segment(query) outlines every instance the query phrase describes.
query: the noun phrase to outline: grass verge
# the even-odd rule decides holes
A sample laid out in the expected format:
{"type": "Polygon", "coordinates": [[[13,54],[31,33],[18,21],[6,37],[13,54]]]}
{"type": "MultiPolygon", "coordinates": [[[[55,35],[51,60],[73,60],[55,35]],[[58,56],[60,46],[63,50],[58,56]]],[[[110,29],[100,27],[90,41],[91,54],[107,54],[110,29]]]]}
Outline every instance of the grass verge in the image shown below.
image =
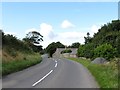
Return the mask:
{"type": "Polygon", "coordinates": [[[92,61],[80,59],[74,58],[70,58],[68,59],[73,60],[82,64],[86,67],[88,68],[88,69],[92,74],[93,75],[100,86],[100,88],[118,88],[118,69],[116,68],[112,68],[114,67],[110,64],[112,63],[105,65],[95,64],[89,63],[92,61]]]}
{"type": "Polygon", "coordinates": [[[21,56],[20,60],[18,57],[13,60],[8,61],[4,60],[4,59],[3,57],[2,66],[2,76],[8,75],[8,74],[19,71],[34,65],[41,62],[42,60],[41,56],[39,55],[41,54],[35,53],[33,54],[28,54],[30,55],[26,54],[20,54],[19,57],[21,56]]]}

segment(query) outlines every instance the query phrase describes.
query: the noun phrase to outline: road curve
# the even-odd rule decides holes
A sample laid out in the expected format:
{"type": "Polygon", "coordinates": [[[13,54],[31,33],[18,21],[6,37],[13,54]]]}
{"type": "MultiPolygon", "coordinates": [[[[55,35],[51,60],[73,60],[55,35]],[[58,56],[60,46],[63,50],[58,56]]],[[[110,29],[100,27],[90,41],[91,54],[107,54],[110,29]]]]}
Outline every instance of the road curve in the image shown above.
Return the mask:
{"type": "Polygon", "coordinates": [[[99,87],[94,78],[91,74],[85,67],[78,63],[77,62],[65,59],[53,58],[44,58],[42,62],[41,63],[26,69],[18,72],[16,73],[11,74],[2,78],[2,84],[3,88],[97,88],[99,87]]]}

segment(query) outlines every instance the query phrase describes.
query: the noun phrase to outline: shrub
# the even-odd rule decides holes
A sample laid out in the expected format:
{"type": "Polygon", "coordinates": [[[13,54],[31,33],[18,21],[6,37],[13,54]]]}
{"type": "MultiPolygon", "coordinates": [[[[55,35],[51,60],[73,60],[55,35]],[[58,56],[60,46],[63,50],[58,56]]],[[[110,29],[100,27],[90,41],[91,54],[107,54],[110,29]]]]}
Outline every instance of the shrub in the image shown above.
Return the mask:
{"type": "Polygon", "coordinates": [[[108,60],[109,60],[114,57],[116,56],[117,52],[116,48],[113,48],[112,45],[105,43],[107,44],[103,44],[94,49],[94,58],[98,57],[102,57],[107,59],[108,60]]]}
{"type": "Polygon", "coordinates": [[[91,58],[93,57],[94,51],[93,53],[94,49],[94,44],[90,43],[89,44],[81,45],[79,46],[78,51],[78,56],[82,57],[91,58]]]}
{"type": "Polygon", "coordinates": [[[61,54],[65,53],[69,53],[73,52],[69,49],[61,51],[61,54]]]}

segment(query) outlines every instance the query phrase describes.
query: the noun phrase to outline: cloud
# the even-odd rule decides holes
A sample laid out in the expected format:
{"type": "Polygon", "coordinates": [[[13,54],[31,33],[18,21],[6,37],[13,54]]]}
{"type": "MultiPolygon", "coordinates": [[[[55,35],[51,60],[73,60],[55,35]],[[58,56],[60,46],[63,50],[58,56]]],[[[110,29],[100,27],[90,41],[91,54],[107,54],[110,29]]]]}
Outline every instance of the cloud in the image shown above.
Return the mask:
{"type": "Polygon", "coordinates": [[[66,32],[58,33],[56,38],[54,38],[54,42],[55,42],[59,41],[65,45],[68,45],[66,46],[70,45],[75,42],[79,42],[83,44],[84,42],[84,37],[86,34],[86,33],[78,31],[68,31],[70,32],[66,32]]]}
{"type": "MultiPolygon", "coordinates": [[[[43,35],[43,40],[45,41],[41,42],[41,46],[42,44],[43,48],[46,48],[50,43],[59,41],[65,45],[70,45],[75,42],[80,42],[82,45],[84,42],[84,37],[88,35],[86,35],[87,33],[88,32],[89,32],[91,37],[92,35],[93,37],[94,33],[97,33],[99,28],[100,28],[101,24],[95,24],[90,27],[79,28],[79,30],[77,27],[77,31],[68,31],[59,33],[55,33],[52,25],[45,23],[41,23],[40,26],[40,28],[38,29],[33,28],[26,31],[38,31],[42,34],[40,35],[43,35]]],[[[66,23],[66,28],[68,28],[67,24],[66,23]]]]}
{"type": "Polygon", "coordinates": [[[92,25],[90,29],[90,33],[89,31],[91,37],[92,35],[93,37],[94,33],[97,33],[99,28],[102,26],[99,25],[92,25]]]}
{"type": "Polygon", "coordinates": [[[98,32],[99,26],[95,25],[92,25],[91,30],[91,32],[96,33],[98,32]]]}
{"type": "Polygon", "coordinates": [[[60,33],[59,36],[63,38],[72,39],[76,39],[84,37],[85,33],[80,32],[76,31],[70,31],[72,32],[68,32],[60,33]]]}
{"type": "Polygon", "coordinates": [[[64,20],[61,25],[61,26],[63,29],[72,28],[76,26],[74,25],[69,21],[67,20],[64,20]]]}
{"type": "Polygon", "coordinates": [[[45,37],[47,37],[53,39],[55,36],[54,32],[53,34],[53,29],[52,25],[46,24],[47,23],[43,23],[41,24],[40,25],[40,33],[45,37]]]}

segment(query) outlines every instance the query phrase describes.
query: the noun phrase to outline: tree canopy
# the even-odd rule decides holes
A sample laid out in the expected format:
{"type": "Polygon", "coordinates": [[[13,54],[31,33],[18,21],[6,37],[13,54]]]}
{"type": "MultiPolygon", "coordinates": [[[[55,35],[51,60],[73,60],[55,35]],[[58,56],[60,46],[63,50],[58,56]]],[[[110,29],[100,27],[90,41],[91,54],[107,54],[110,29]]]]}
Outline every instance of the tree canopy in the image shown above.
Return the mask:
{"type": "Polygon", "coordinates": [[[95,33],[93,37],[88,36],[91,34],[87,33],[87,37],[83,37],[85,38],[85,43],[84,45],[80,45],[78,51],[78,56],[81,56],[89,58],[95,58],[101,56],[102,56],[108,59],[115,57],[120,57],[120,20],[114,20],[110,23],[105,24],[97,31],[99,32],[95,33]]]}
{"type": "Polygon", "coordinates": [[[57,48],[65,48],[65,47],[62,43],[58,42],[54,43],[56,42],[53,42],[46,47],[46,51],[50,56],[51,58],[52,56],[55,52],[57,48]]]}

